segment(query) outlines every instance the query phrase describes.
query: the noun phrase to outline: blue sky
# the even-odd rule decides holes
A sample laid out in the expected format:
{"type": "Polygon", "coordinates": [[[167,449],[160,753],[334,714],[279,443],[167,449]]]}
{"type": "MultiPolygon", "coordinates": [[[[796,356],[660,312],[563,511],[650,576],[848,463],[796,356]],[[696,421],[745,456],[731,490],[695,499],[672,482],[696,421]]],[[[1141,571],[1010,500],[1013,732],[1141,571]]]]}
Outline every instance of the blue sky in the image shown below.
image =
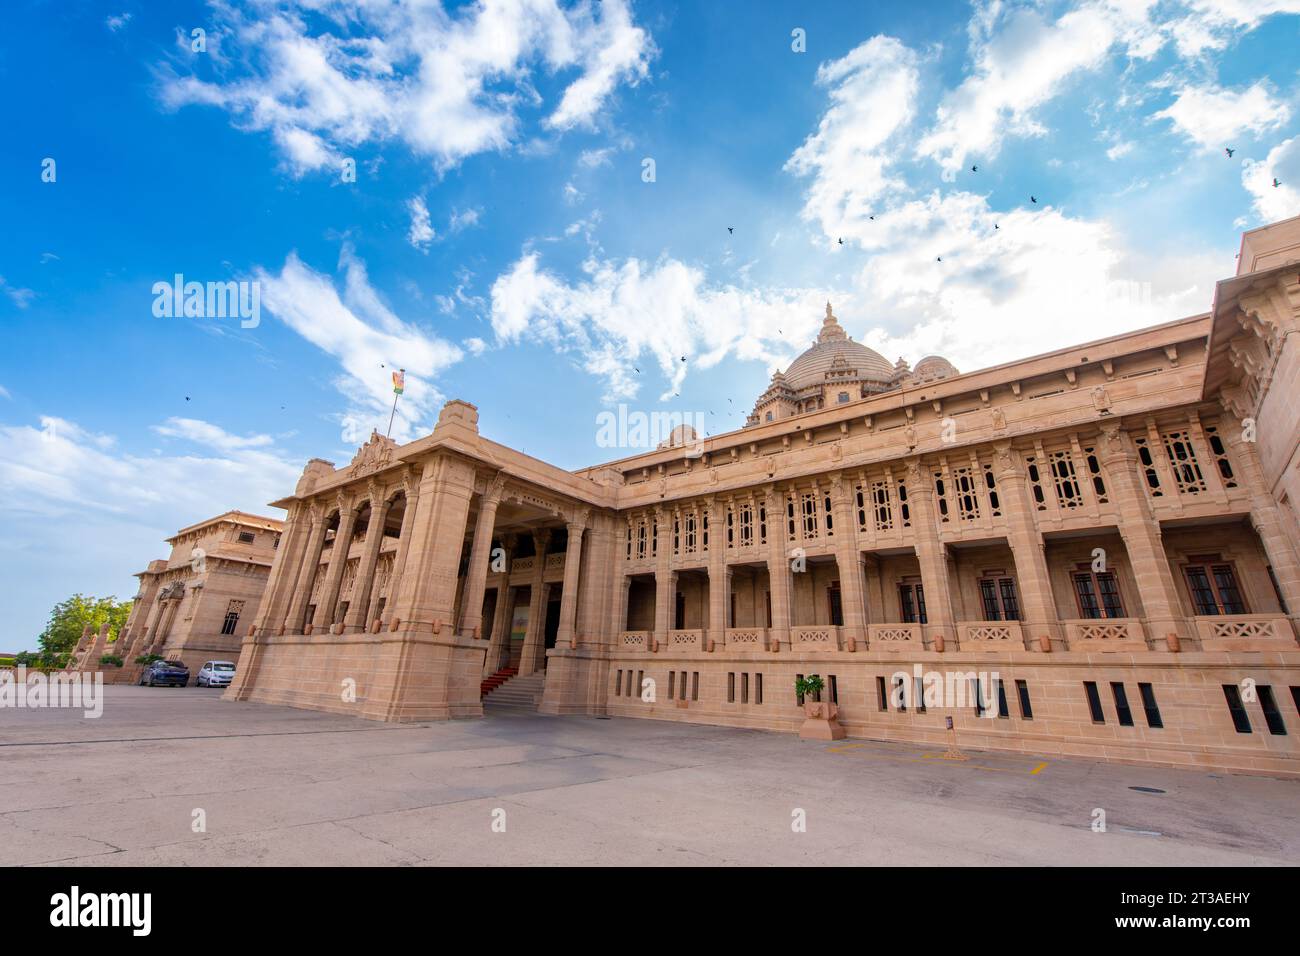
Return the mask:
{"type": "Polygon", "coordinates": [[[1300,0],[1006,4],[560,2],[532,0],[411,5],[388,0],[178,3],[13,0],[0,46],[4,147],[0,152],[0,236],[0,577],[10,588],[0,651],[31,647],[52,604],[73,592],[133,594],[133,578],[177,528],[233,506],[268,514],[311,456],[345,464],[372,427],[386,427],[393,365],[409,369],[394,436],[424,435],[448,397],[476,403],[485,435],[568,468],[628,454],[597,446],[596,415],[618,406],[702,415],[712,434],[738,427],[770,376],[808,345],[829,297],[848,332],[894,360],[941,353],[966,370],[1206,310],[1214,281],[1232,273],[1240,230],[1300,213],[1300,0]],[[179,273],[192,282],[259,282],[261,321],[155,317],[153,285],[179,273]]]}

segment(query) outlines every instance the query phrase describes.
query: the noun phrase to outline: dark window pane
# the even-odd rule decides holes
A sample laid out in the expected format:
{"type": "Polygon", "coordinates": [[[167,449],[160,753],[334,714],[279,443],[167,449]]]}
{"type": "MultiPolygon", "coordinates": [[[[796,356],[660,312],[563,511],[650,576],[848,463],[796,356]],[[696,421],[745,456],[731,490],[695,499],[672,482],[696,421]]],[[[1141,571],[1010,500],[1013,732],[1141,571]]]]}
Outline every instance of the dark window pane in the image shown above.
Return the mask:
{"type": "Polygon", "coordinates": [[[1076,592],[1078,596],[1081,614],[1086,619],[1098,618],[1101,616],[1094,589],[1092,575],[1085,573],[1079,573],[1074,576],[1076,592]]]}
{"type": "Polygon", "coordinates": [[[1104,716],[1096,683],[1090,681],[1084,683],[1085,690],[1092,721],[1095,723],[1104,723],[1104,716]]]}
{"type": "Polygon", "coordinates": [[[1191,566],[1186,569],[1186,576],[1196,614],[1205,615],[1217,615],[1219,611],[1205,568],[1200,566],[1191,566]]]}
{"type": "Polygon", "coordinates": [[[1126,690],[1122,682],[1111,682],[1111,687],[1116,709],[1118,720],[1121,726],[1133,726],[1134,722],[1127,698],[1126,690]]]}
{"type": "Polygon", "coordinates": [[[1238,588],[1232,568],[1227,565],[1220,565],[1213,568],[1214,583],[1219,595],[1219,600],[1224,614],[1245,614],[1245,606],[1238,588]]]}
{"type": "Polygon", "coordinates": [[[1251,733],[1252,729],[1248,716],[1244,709],[1237,686],[1233,684],[1224,684],[1222,686],[1235,728],[1238,733],[1251,733]]]}
{"type": "Polygon", "coordinates": [[[1031,702],[1026,680],[1017,680],[1016,683],[1018,693],[1021,717],[1026,720],[1033,720],[1033,715],[1031,702]]]}
{"type": "Polygon", "coordinates": [[[1158,729],[1163,727],[1163,721],[1155,697],[1152,685],[1148,683],[1140,683],[1139,688],[1147,722],[1149,727],[1158,729]]]}
{"type": "Polygon", "coordinates": [[[1286,727],[1276,703],[1271,686],[1267,685],[1257,685],[1259,699],[1270,733],[1274,735],[1287,735],[1286,727]]]}

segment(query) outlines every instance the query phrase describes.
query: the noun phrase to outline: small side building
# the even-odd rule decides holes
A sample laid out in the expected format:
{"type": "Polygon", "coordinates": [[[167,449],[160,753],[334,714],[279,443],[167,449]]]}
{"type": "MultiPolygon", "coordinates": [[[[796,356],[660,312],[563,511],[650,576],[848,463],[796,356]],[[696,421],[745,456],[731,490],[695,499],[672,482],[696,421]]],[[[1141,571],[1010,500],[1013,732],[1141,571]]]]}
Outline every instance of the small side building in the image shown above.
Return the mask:
{"type": "Polygon", "coordinates": [[[135,682],[142,668],[135,659],[147,653],[184,661],[194,673],[209,659],[238,660],[242,636],[257,614],[284,525],[281,520],[230,510],[182,529],[166,541],[172,547],[169,558],[151,561],[145,570],[135,574],[141,583],[130,614],[116,643],[104,644],[94,638],[81,642],[72,667],[81,670],[104,670],[108,682],[135,682]],[[123,658],[122,668],[100,668],[100,656],[107,653],[123,658]]]}

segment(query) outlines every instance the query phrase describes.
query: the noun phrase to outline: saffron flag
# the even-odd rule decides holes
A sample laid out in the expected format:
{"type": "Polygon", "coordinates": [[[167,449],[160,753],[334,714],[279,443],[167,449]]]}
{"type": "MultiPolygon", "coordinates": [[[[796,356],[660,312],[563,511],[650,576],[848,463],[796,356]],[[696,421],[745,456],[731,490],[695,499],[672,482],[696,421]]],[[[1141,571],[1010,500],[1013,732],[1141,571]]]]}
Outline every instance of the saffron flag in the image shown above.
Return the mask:
{"type": "Polygon", "coordinates": [[[392,372],[393,390],[396,395],[402,394],[404,390],[404,370],[392,372]]]}

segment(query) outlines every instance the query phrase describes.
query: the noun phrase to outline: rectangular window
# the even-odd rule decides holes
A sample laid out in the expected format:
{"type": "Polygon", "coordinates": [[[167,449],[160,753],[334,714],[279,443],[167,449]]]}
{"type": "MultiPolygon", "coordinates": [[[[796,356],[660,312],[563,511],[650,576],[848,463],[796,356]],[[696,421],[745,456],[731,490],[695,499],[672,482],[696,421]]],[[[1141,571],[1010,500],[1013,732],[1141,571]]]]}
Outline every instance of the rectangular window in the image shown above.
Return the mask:
{"type": "Polygon", "coordinates": [[[1118,720],[1121,726],[1133,726],[1134,722],[1128,701],[1125,687],[1122,682],[1111,682],[1110,685],[1115,705],[1118,720]]]}
{"type": "Polygon", "coordinates": [[[763,703],[763,677],[762,673],[755,673],[755,704],[760,705],[763,703]]]}
{"type": "Polygon", "coordinates": [[[1008,620],[1019,620],[1020,616],[1014,581],[1009,577],[990,576],[980,579],[979,584],[985,620],[991,621],[1008,620]]]}
{"type": "Polygon", "coordinates": [[[838,694],[837,679],[835,675],[829,675],[829,680],[830,702],[833,703],[838,704],[838,694]]]}
{"type": "Polygon", "coordinates": [[[691,691],[691,701],[698,701],[699,683],[699,672],[692,672],[691,691]]]}
{"type": "Polygon", "coordinates": [[[975,712],[977,716],[983,716],[986,711],[986,707],[982,692],[981,682],[978,677],[971,679],[971,688],[975,712]]]}
{"type": "Polygon", "coordinates": [[[917,713],[925,713],[927,709],[924,697],[924,677],[915,677],[915,696],[914,705],[917,713]]]}
{"type": "Polygon", "coordinates": [[[843,626],[843,620],[842,599],[839,581],[835,581],[828,588],[828,611],[831,626],[843,626]]]}
{"type": "Polygon", "coordinates": [[[687,700],[687,672],[684,671],[680,672],[679,687],[679,699],[683,701],[687,700]]]}
{"type": "Polygon", "coordinates": [[[730,704],[735,702],[735,672],[728,672],[728,684],[727,699],[730,704]]]}
{"type": "Polygon", "coordinates": [[[1020,709],[1022,719],[1029,720],[1033,720],[1033,715],[1031,701],[1026,680],[1017,680],[1016,683],[1020,709]]]}
{"type": "Polygon", "coordinates": [[[620,668],[616,673],[616,682],[614,692],[616,696],[622,696],[623,672],[620,668]]]}
{"type": "Polygon", "coordinates": [[[1088,680],[1084,685],[1092,721],[1098,724],[1103,724],[1105,720],[1096,683],[1088,680]]]}
{"type": "Polygon", "coordinates": [[[1226,615],[1248,613],[1236,581],[1234,568],[1227,563],[1208,564],[1189,564],[1184,570],[1195,613],[1199,615],[1226,615]]]}
{"type": "Polygon", "coordinates": [[[745,704],[749,704],[749,675],[747,672],[741,674],[741,703],[745,704]]]}
{"type": "Polygon", "coordinates": [[[907,710],[906,695],[906,686],[904,677],[896,677],[893,682],[893,694],[897,709],[904,712],[907,710]]]}
{"type": "MultiPolygon", "coordinates": [[[[636,689],[635,693],[638,696],[644,692],[645,687],[644,674],[644,670],[637,670],[637,676],[636,689]]],[[[631,673],[629,670],[629,677],[631,673]]]]}
{"type": "Polygon", "coordinates": [[[998,707],[998,714],[999,718],[1009,718],[1009,709],[1003,681],[999,678],[996,682],[996,687],[998,707]]]}
{"type": "Polygon", "coordinates": [[[676,695],[675,690],[675,682],[676,672],[670,670],[668,676],[669,683],[668,690],[668,697],[670,700],[674,699],[676,695]]]}
{"type": "Polygon", "coordinates": [[[1257,685],[1258,698],[1265,717],[1266,723],[1272,735],[1286,735],[1287,731],[1270,685],[1257,685]]]}
{"type": "MultiPolygon", "coordinates": [[[[884,676],[877,676],[876,681],[878,696],[878,711],[886,711],[888,707],[886,684],[884,676]]],[[[1300,701],[1296,704],[1300,709],[1300,701]]]]}
{"type": "Polygon", "coordinates": [[[250,544],[255,542],[255,534],[248,532],[239,532],[238,539],[239,543],[243,543],[250,544]]]}
{"type": "MultiPolygon", "coordinates": [[[[804,695],[796,691],[796,702],[798,706],[803,706],[805,701],[804,695]]],[[[797,674],[796,677],[797,681],[802,681],[805,675],[801,674],[797,674]]]]}
{"type": "Polygon", "coordinates": [[[1294,705],[1298,713],[1300,713],[1300,686],[1291,686],[1290,689],[1294,705]]]}
{"type": "Polygon", "coordinates": [[[1087,619],[1110,618],[1119,618],[1124,616],[1124,611],[1115,574],[1109,571],[1095,573],[1089,570],[1078,570],[1073,575],[1076,598],[1081,617],[1087,619]]]}
{"type": "Polygon", "coordinates": [[[921,583],[904,583],[899,586],[900,602],[900,609],[903,622],[927,624],[927,620],[923,589],[921,583]]]}
{"type": "Polygon", "coordinates": [[[1139,689],[1148,727],[1159,729],[1163,727],[1163,721],[1155,697],[1152,684],[1148,683],[1139,683],[1139,689]]]}
{"type": "Polygon", "coordinates": [[[1233,723],[1237,733],[1251,733],[1252,729],[1248,716],[1242,704],[1238,687],[1234,684],[1223,684],[1222,686],[1233,723]]]}

